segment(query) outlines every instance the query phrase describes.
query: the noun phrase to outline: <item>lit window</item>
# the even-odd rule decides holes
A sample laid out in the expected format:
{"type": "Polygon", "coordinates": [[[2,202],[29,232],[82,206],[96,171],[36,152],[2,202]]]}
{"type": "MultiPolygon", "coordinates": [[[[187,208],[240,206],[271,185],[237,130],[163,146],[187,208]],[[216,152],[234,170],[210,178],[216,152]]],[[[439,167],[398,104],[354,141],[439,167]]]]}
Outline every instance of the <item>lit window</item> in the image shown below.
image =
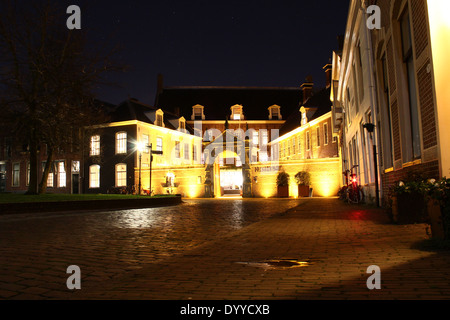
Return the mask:
{"type": "MultiPolygon", "coordinates": [[[[54,184],[54,175],[52,171],[52,165],[48,174],[47,181],[47,187],[49,188],[53,188],[54,184]]],[[[46,171],[45,170],[46,162],[42,162],[42,172],[46,171]]]]}
{"type": "Polygon", "coordinates": [[[256,146],[259,144],[259,132],[257,131],[253,131],[253,145],[256,146]]]}
{"type": "Polygon", "coordinates": [[[184,159],[186,160],[190,160],[190,149],[189,151],[190,147],[189,144],[185,143],[187,144],[184,144],[184,159]]]}
{"type": "Polygon", "coordinates": [[[98,135],[96,135],[91,137],[90,151],[90,155],[92,156],[96,156],[100,155],[100,136],[98,135]]]}
{"type": "Polygon", "coordinates": [[[99,188],[100,186],[100,166],[98,165],[91,165],[89,169],[89,184],[90,188],[99,188]]]}
{"type": "Polygon", "coordinates": [[[316,131],[317,137],[317,146],[320,147],[320,142],[321,144],[320,137],[320,127],[317,127],[316,131]]]}
{"type": "Polygon", "coordinates": [[[162,152],[163,150],[163,139],[161,138],[157,138],[156,152],[157,151],[162,152]]]}
{"type": "Polygon", "coordinates": [[[232,120],[243,120],[243,107],[240,105],[236,105],[232,107],[231,106],[232,114],[232,120]]]}
{"type": "Polygon", "coordinates": [[[13,186],[15,186],[16,187],[20,185],[20,163],[15,163],[13,166],[13,186]]]}
{"type": "Polygon", "coordinates": [[[310,132],[308,132],[310,131],[306,132],[306,146],[307,150],[310,150],[310,132]]]}
{"type": "Polygon", "coordinates": [[[176,158],[180,158],[181,156],[181,145],[179,141],[175,141],[175,156],[176,158]]]}
{"type": "Polygon", "coordinates": [[[144,147],[144,148],[143,152],[145,153],[149,153],[149,136],[147,135],[143,135],[142,138],[142,144],[144,147]]]}
{"type": "Polygon", "coordinates": [[[127,133],[125,132],[121,132],[116,134],[116,154],[123,154],[127,153],[127,133]]]}
{"type": "Polygon", "coordinates": [[[163,115],[161,114],[157,114],[156,117],[156,124],[157,126],[161,126],[162,128],[163,124],[163,115]]]}
{"type": "Polygon", "coordinates": [[[261,132],[261,142],[262,146],[264,146],[268,144],[268,131],[266,130],[260,130],[261,132]]]}
{"type": "Polygon", "coordinates": [[[57,185],[59,188],[66,187],[66,178],[65,163],[64,161],[60,161],[59,163],[58,161],[58,167],[57,181],[57,185]]]}
{"type": "Polygon", "coordinates": [[[27,171],[26,184],[28,187],[30,180],[30,163],[27,163],[27,171]]]}
{"type": "Polygon", "coordinates": [[[116,167],[116,187],[126,187],[127,185],[127,168],[126,164],[117,164],[116,167]]]}
{"type": "Polygon", "coordinates": [[[295,156],[296,153],[296,137],[293,137],[292,142],[292,151],[295,156]]]}

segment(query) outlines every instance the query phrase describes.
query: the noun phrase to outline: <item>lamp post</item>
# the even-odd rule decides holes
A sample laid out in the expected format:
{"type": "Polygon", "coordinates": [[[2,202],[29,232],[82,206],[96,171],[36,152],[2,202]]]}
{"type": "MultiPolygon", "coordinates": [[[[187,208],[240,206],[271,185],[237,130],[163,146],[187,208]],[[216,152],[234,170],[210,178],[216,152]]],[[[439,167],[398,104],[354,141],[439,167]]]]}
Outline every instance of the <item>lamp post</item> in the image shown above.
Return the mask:
{"type": "Polygon", "coordinates": [[[376,203],[378,207],[380,198],[379,194],[378,175],[378,168],[377,153],[376,146],[374,141],[373,136],[375,125],[371,123],[367,123],[362,126],[370,133],[370,138],[372,142],[373,148],[374,168],[375,179],[376,199],[376,203]]]}
{"type": "Polygon", "coordinates": [[[141,195],[141,172],[142,156],[142,152],[144,147],[142,142],[140,142],[137,144],[137,148],[139,152],[139,175],[138,190],[138,194],[141,195]]]}
{"type": "Polygon", "coordinates": [[[146,145],[141,142],[140,142],[138,143],[137,144],[137,149],[139,152],[139,196],[141,193],[142,184],[141,181],[141,173],[142,157],[142,153],[145,148],[149,148],[149,190],[151,196],[152,178],[152,170],[153,154],[163,155],[162,154],[164,153],[161,151],[153,151],[152,146],[152,144],[148,145],[146,145]]]}

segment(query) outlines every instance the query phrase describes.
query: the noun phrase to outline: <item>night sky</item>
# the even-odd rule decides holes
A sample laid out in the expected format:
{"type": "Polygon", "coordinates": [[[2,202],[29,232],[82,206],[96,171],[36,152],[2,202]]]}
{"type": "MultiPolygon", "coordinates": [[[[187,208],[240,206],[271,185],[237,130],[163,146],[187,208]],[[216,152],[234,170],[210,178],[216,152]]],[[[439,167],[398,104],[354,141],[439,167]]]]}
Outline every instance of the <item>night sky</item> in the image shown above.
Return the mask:
{"type": "Polygon", "coordinates": [[[209,86],[296,87],[301,85],[310,73],[317,87],[325,86],[323,66],[328,63],[333,51],[338,47],[337,35],[344,34],[349,4],[348,0],[247,1],[201,1],[197,0],[181,1],[176,0],[146,1],[109,1],[99,0],[81,1],[73,0],[66,3],[79,5],[81,9],[82,27],[92,41],[110,46],[119,44],[122,48],[118,59],[130,67],[126,73],[112,75],[110,79],[121,87],[106,87],[98,89],[98,98],[111,103],[119,103],[131,96],[152,105],[155,98],[157,73],[163,74],[165,86],[209,86]]]}

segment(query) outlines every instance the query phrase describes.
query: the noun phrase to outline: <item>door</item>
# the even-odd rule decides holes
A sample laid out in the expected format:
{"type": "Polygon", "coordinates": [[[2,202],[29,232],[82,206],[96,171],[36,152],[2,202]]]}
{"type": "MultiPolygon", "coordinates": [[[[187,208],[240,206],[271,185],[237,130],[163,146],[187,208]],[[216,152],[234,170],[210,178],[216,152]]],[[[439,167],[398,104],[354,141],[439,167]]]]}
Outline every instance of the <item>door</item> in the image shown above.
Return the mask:
{"type": "Polygon", "coordinates": [[[5,192],[6,190],[6,166],[5,164],[1,164],[0,167],[0,192],[5,192]]]}
{"type": "Polygon", "coordinates": [[[73,174],[72,177],[72,194],[79,194],[79,174],[73,174]]]}

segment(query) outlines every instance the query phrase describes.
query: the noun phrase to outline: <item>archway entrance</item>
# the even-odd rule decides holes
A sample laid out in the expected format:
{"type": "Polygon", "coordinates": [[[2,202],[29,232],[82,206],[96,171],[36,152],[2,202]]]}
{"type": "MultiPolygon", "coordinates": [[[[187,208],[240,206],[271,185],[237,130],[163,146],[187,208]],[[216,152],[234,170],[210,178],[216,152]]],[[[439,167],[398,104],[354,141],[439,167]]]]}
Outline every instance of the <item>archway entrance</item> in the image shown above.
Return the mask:
{"type": "Polygon", "coordinates": [[[242,197],[244,179],[243,174],[242,162],[241,162],[240,158],[236,153],[228,151],[224,151],[216,158],[214,168],[214,173],[215,179],[214,183],[215,189],[215,193],[216,197],[242,197]]]}
{"type": "Polygon", "coordinates": [[[233,132],[227,129],[215,139],[211,142],[207,143],[203,153],[206,165],[205,170],[205,197],[209,198],[213,197],[218,198],[228,194],[235,196],[247,198],[252,197],[251,172],[248,155],[249,151],[249,139],[242,140],[233,132]]]}

